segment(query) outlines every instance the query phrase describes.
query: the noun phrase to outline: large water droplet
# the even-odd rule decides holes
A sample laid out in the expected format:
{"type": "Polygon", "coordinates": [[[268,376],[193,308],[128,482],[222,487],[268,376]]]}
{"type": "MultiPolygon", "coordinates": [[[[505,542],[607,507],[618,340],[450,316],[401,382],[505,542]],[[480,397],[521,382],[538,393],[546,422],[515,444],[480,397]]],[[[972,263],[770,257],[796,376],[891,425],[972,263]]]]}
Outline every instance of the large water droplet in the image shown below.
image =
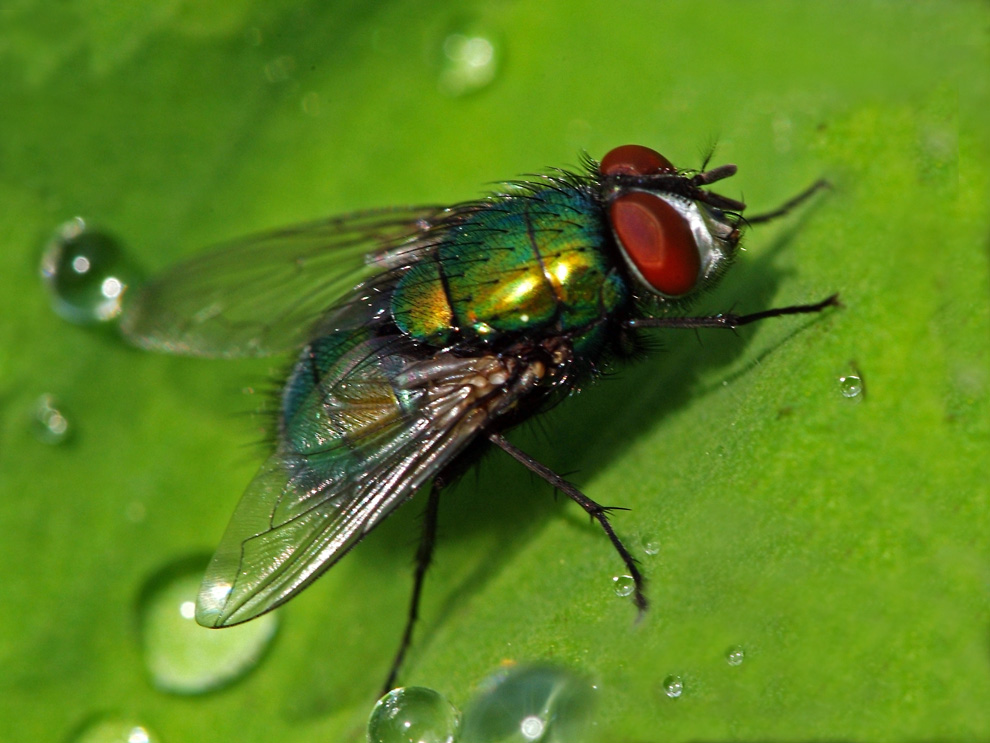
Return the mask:
{"type": "Polygon", "coordinates": [[[676,675],[671,675],[664,678],[663,685],[664,693],[671,698],[677,698],[681,696],[684,690],[684,686],[682,678],[676,675]]]}
{"type": "Polygon", "coordinates": [[[635,582],[632,576],[628,575],[619,575],[612,578],[614,591],[617,596],[622,597],[627,597],[633,594],[635,587],[635,582]]]}
{"type": "Polygon", "coordinates": [[[117,241],[107,233],[88,228],[82,218],[76,217],[61,226],[45,248],[40,264],[40,272],[44,283],[49,291],[55,311],[67,320],[80,324],[93,324],[114,319],[120,314],[123,298],[128,287],[137,281],[138,272],[124,253],[117,241]]]}
{"type": "Polygon", "coordinates": [[[70,739],[71,743],[157,743],[160,739],[155,735],[144,725],[139,722],[121,717],[106,717],[102,716],[85,723],[70,739]]]}
{"type": "Polygon", "coordinates": [[[745,653],[743,648],[739,646],[733,646],[728,648],[725,654],[726,661],[731,666],[738,666],[742,664],[745,658],[745,653]]]}
{"type": "Polygon", "coordinates": [[[465,712],[460,743],[575,743],[584,739],[588,729],[591,709],[593,705],[593,688],[588,682],[565,670],[549,666],[522,666],[500,670],[482,685],[482,691],[469,704],[465,712]]]}
{"type": "Polygon", "coordinates": [[[36,437],[44,443],[55,445],[63,443],[67,440],[71,432],[69,422],[59,402],[50,394],[43,394],[36,400],[32,418],[32,427],[36,437]]]}
{"type": "Polygon", "coordinates": [[[405,687],[391,690],[376,703],[368,722],[368,743],[454,743],[460,719],[459,711],[440,693],[432,689],[421,687],[405,687]]]}
{"type": "Polygon", "coordinates": [[[442,58],[438,84],[440,91],[451,96],[462,96],[479,90],[487,86],[495,79],[500,61],[500,49],[494,33],[476,24],[462,24],[444,37],[442,43],[442,58]]]}
{"type": "Polygon", "coordinates": [[[140,605],[141,634],[145,664],[155,685],[162,690],[180,694],[199,694],[224,686],[243,676],[257,664],[273,637],[277,627],[277,615],[273,611],[245,624],[221,629],[206,629],[195,622],[195,603],[206,560],[196,559],[169,567],[150,580],[142,594],[140,605]]]}

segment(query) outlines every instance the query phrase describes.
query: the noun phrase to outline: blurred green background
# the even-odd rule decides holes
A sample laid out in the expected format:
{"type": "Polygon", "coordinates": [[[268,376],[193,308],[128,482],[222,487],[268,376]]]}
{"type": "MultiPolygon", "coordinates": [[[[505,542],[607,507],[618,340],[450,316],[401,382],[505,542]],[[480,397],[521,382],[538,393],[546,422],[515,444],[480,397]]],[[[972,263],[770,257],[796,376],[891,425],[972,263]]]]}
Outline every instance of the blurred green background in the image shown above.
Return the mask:
{"type": "Polygon", "coordinates": [[[115,232],[150,272],[218,239],[371,205],[452,202],[477,196],[494,182],[632,142],[655,146],[681,167],[696,167],[714,142],[714,163],[736,162],[740,174],[719,189],[763,211],[825,174],[836,188],[799,214],[750,231],[741,261],[698,311],[752,311],[841,293],[845,308],[817,318],[785,318],[733,333],[665,333],[660,352],[570,402],[513,439],[605,504],[629,507],[613,521],[644,563],[653,610],[641,624],[611,585],[621,566],[599,529],[504,457],[491,456],[442,503],[439,545],[404,682],[433,687],[462,705],[485,675],[503,661],[553,661],[590,677],[600,688],[596,729],[603,741],[990,739],[990,405],[990,175],[987,129],[990,7],[984,2],[788,2],[756,0],[466,2],[144,2],[7,0],[0,9],[0,694],[0,739],[63,741],[95,714],[141,720],[163,741],[357,741],[394,649],[406,611],[419,508],[405,507],[283,613],[277,641],[250,674],[228,689],[192,698],[159,692],[147,677],[139,628],[141,595],[167,565],[210,552],[260,458],[258,422],[240,414],[261,404],[241,391],[278,373],[287,363],[198,361],[143,354],[103,330],[70,326],[53,314],[36,274],[40,248],[57,225],[78,214],[115,232]],[[46,392],[59,399],[72,429],[65,444],[45,444],[32,431],[32,410],[46,392]],[[494,56],[472,68],[458,54],[458,38],[485,38],[494,56]],[[867,394],[847,400],[837,380],[859,369],[867,394]],[[684,680],[681,698],[667,698],[662,680],[673,673],[684,680]],[[724,658],[734,645],[746,651],[739,667],[724,658]]]}

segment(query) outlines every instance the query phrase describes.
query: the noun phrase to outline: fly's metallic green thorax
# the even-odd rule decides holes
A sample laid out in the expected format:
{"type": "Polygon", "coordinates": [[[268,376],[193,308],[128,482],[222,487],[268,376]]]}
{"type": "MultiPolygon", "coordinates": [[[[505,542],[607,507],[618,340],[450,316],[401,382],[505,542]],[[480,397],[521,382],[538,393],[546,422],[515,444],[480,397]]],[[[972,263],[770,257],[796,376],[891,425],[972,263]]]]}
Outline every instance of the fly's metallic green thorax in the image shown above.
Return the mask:
{"type": "Polygon", "coordinates": [[[533,187],[531,191],[493,199],[447,230],[432,253],[409,268],[396,287],[391,304],[396,326],[411,337],[437,346],[470,344],[495,345],[506,336],[560,334],[572,336],[576,347],[595,344],[601,322],[628,301],[628,289],[605,245],[610,239],[596,192],[577,182],[569,186],[533,187]]]}

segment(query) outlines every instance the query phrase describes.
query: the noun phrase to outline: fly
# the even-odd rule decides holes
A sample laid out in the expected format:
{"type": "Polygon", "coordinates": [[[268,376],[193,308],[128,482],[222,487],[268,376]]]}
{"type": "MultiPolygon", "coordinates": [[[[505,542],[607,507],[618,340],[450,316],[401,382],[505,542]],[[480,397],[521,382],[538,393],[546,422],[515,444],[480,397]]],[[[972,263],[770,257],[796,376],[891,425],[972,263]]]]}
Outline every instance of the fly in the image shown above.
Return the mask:
{"type": "Polygon", "coordinates": [[[715,285],[736,254],[743,227],[783,215],[823,186],[821,181],[773,212],[743,219],[744,204],[708,189],[737,171],[731,164],[701,171],[679,170],[658,151],[628,144],[609,151],[600,163],[586,157],[584,172],[559,171],[510,184],[506,192],[449,207],[434,206],[362,212],[265,233],[224,245],[178,265],[143,287],[124,310],[121,329],[132,343],[153,350],[203,357],[242,357],[294,352],[297,359],[279,396],[275,448],[245,491],[207,570],[197,599],[196,620],[205,627],[227,627],[258,617],[301,592],[422,486],[430,486],[406,626],[384,688],[391,688],[411,639],[425,574],[433,552],[440,494],[479,449],[494,445],[572,499],[600,524],[634,581],[633,600],[641,613],[647,608],[643,574],[610,523],[608,510],[507,440],[507,430],[556,404],[613,363],[633,355],[641,333],[658,328],[734,328],[771,317],[819,312],[838,303],[837,294],[818,302],[740,314],[687,315],[690,299],[715,285]]]}

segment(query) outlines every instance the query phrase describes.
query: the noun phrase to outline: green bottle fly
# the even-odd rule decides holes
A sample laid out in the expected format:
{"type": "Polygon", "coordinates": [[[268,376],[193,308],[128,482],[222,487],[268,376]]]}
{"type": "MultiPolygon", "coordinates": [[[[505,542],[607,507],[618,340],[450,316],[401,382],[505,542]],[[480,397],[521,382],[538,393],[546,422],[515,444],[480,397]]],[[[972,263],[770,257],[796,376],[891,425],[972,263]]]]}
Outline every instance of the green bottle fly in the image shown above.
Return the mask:
{"type": "Polygon", "coordinates": [[[284,603],[315,580],[403,502],[431,483],[408,623],[386,685],[391,685],[411,637],[424,575],[432,553],[440,492],[483,447],[495,445],[569,496],[600,523],[633,579],[635,605],[645,611],[644,580],[633,558],[611,526],[606,509],[507,441],[505,431],[567,396],[615,360],[632,355],[640,334],[654,328],[730,328],[773,316],[821,311],[837,299],[743,315],[685,316],[688,301],[717,281],[734,257],[743,225],[778,217],[822,185],[816,185],[775,212],[743,220],[743,203],[711,192],[707,187],[736,173],[733,165],[699,172],[678,170],[658,152],[636,144],[612,149],[600,163],[587,159],[585,173],[558,171],[535,180],[510,184],[505,193],[458,205],[365,212],[284,229],[233,242],[185,262],[143,287],[123,311],[122,330],[135,345],[172,353],[220,357],[254,356],[293,350],[299,355],[280,396],[275,448],[245,492],[206,572],[197,603],[196,620],[207,627],[223,627],[249,620],[284,603]]]}

